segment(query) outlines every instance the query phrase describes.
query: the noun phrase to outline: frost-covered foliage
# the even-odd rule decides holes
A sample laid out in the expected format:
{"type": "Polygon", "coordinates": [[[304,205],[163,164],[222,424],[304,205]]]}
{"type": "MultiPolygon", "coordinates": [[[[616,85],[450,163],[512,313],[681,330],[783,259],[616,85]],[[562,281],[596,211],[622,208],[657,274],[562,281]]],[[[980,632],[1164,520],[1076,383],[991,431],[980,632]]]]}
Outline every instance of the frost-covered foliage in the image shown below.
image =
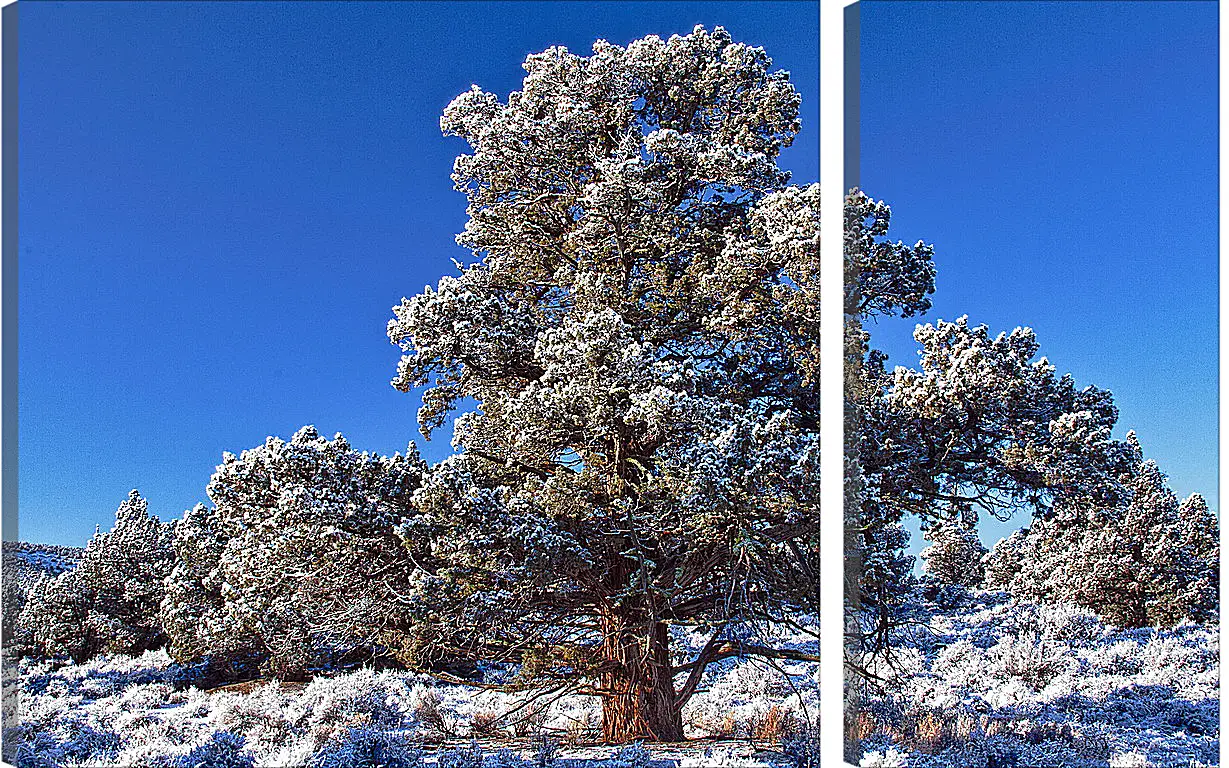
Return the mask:
{"type": "Polygon", "coordinates": [[[1017,530],[997,542],[983,557],[984,586],[989,589],[1006,590],[1022,568],[1025,555],[1025,541],[1031,530],[1026,527],[1017,530]]]}
{"type": "Polygon", "coordinates": [[[6,685],[5,701],[14,705],[3,739],[4,759],[20,768],[131,767],[177,768],[183,766],[282,768],[308,765],[323,768],[414,768],[425,763],[444,768],[643,768],[676,764],[698,768],[762,768],[782,761],[753,757],[747,739],[773,750],[782,738],[771,728],[775,712],[792,712],[799,720],[816,715],[803,709],[818,703],[816,691],[797,691],[805,677],[818,678],[817,665],[803,665],[788,679],[770,677],[761,665],[729,658],[707,669],[704,692],[688,702],[689,737],[712,737],[712,715],[724,708],[733,716],[727,736],[739,736],[738,742],[705,740],[700,746],[677,745],[660,752],[657,745],[596,746],[601,729],[580,727],[585,722],[597,725],[601,707],[589,695],[542,696],[542,691],[514,694],[446,684],[415,672],[365,669],[318,678],[307,684],[270,681],[232,685],[207,691],[200,689],[205,665],[181,666],[162,650],[137,656],[97,657],[83,664],[33,659],[21,660],[6,685]],[[523,733],[518,726],[536,706],[537,712],[523,733]]]}
{"type": "Polygon", "coordinates": [[[379,729],[369,726],[361,726],[347,731],[340,737],[332,741],[312,758],[311,764],[320,768],[419,768],[422,764],[421,754],[414,740],[404,733],[379,729]]]}
{"type": "Polygon", "coordinates": [[[867,320],[926,313],[935,278],[931,246],[888,241],[889,207],[855,189],[846,197],[846,464],[848,649],[855,682],[850,687],[851,709],[861,710],[860,696],[873,690],[874,667],[890,657],[905,668],[915,659],[910,644],[920,599],[930,597],[932,609],[957,607],[969,599],[962,589],[984,583],[1032,600],[1089,607],[1118,627],[1169,626],[1187,619],[1206,621],[1217,608],[1217,536],[1215,518],[1199,496],[1179,505],[1156,465],[1145,461],[1133,434],[1120,441],[1111,436],[1119,415],[1110,392],[1076,383],[1042,356],[1036,334],[1027,326],[996,334],[963,318],[916,325],[917,366],[888,369],[886,355],[872,347],[867,320]],[[974,532],[980,514],[1004,519],[1022,512],[1035,522],[985,555],[974,532]],[[905,566],[903,521],[916,519],[932,543],[924,553],[930,578],[917,585],[905,566]]]}
{"type": "Polygon", "coordinates": [[[941,521],[930,526],[924,536],[931,544],[918,554],[924,562],[927,574],[944,583],[968,587],[980,587],[984,577],[983,557],[988,553],[977,535],[976,525],[964,519],[952,521],[941,521]]]}
{"type": "Polygon", "coordinates": [[[31,643],[29,636],[19,639],[15,635],[18,619],[24,609],[29,593],[40,579],[55,577],[76,566],[83,552],[83,548],[12,541],[5,541],[2,545],[2,557],[3,579],[0,587],[3,597],[2,620],[3,624],[2,637],[6,647],[11,649],[18,645],[29,650],[31,643]]]}
{"type": "Polygon", "coordinates": [[[884,751],[873,750],[864,754],[859,762],[860,768],[907,768],[909,764],[906,754],[893,748],[889,748],[884,751]]]}
{"type": "Polygon", "coordinates": [[[911,768],[951,768],[978,765],[1090,768],[1129,765],[1169,768],[1216,764],[1219,739],[1219,639],[1214,625],[1182,624],[1170,629],[1115,629],[1084,608],[1012,602],[1000,592],[979,592],[973,606],[951,611],[918,601],[911,618],[923,625],[873,662],[868,670],[886,681],[880,693],[866,697],[850,726],[851,762],[886,766],[888,750],[896,750],[911,768]]]}
{"type": "Polygon", "coordinates": [[[165,638],[159,619],[158,607],[164,591],[163,583],[173,564],[172,542],[175,522],[163,523],[149,513],[146,502],[135,489],[117,509],[115,526],[108,532],[97,532],[82,552],[77,567],[38,580],[30,590],[16,628],[18,649],[46,656],[66,655],[79,662],[99,653],[136,653],[161,646],[165,638]]]}
{"type": "Polygon", "coordinates": [[[422,514],[401,529],[408,543],[434,543],[415,588],[419,627],[404,637],[405,658],[421,666],[442,655],[521,662],[518,682],[587,680],[604,693],[606,735],[612,739],[678,740],[682,733],[681,710],[705,664],[736,653],[778,651],[735,639],[734,625],[775,618],[815,605],[818,540],[819,195],[817,186],[791,187],[776,158],[798,132],[799,94],[762,49],[735,42],[726,30],[697,28],[689,35],[636,40],[625,47],[598,40],[587,57],[558,46],[526,58],[523,86],[504,99],[475,87],[446,107],[440,126],[471,148],[454,162],[453,184],[467,196],[469,219],[457,242],[473,251],[473,262],[397,306],[386,332],[404,352],[393,385],[403,390],[424,387],[419,423],[427,436],[461,403],[468,409],[454,424],[457,454],[432,469],[413,501],[422,514]],[[676,662],[669,656],[667,623],[707,626],[714,641],[702,657],[676,662]],[[694,682],[670,683],[681,668],[697,671],[694,682]]]}
{"type": "Polygon", "coordinates": [[[1080,503],[1057,508],[1053,517],[1039,521],[1012,542],[996,548],[988,567],[1005,576],[1001,585],[1020,598],[1060,603],[1071,602],[1093,610],[1109,623],[1124,627],[1167,626],[1186,620],[1205,621],[1218,610],[1219,542],[1218,522],[1198,493],[1179,504],[1155,462],[1144,460],[1132,432],[1126,442],[1137,451],[1136,469],[1124,481],[1130,499],[1111,507],[1080,503]]]}
{"type": "Polygon", "coordinates": [[[410,511],[409,498],[419,485],[423,466],[412,445],[406,456],[384,457],[354,450],[341,435],[326,440],[312,427],[303,427],[288,442],[275,438],[238,456],[226,454],[207,487],[213,507],[199,505],[186,513],[175,539],[176,564],[161,608],[174,657],[185,660],[209,657],[219,674],[238,673],[242,665],[260,662],[264,671],[299,678],[314,666],[380,652],[384,632],[396,623],[395,587],[406,582],[413,563],[392,530],[410,511]]]}
{"type": "Polygon", "coordinates": [[[253,768],[254,762],[252,757],[243,750],[245,741],[242,736],[220,731],[214,733],[208,741],[194,748],[186,754],[169,761],[168,768],[253,768]]]}

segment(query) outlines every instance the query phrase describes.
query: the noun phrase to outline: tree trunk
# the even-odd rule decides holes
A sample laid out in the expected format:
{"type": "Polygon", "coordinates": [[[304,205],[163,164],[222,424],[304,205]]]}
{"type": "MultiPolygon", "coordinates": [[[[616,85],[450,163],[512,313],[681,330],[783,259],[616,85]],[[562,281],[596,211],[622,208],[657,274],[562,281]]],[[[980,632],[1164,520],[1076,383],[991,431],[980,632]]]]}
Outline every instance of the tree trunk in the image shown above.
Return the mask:
{"type": "Polygon", "coordinates": [[[603,622],[602,654],[604,666],[600,681],[603,698],[603,738],[608,743],[624,743],[636,740],[675,742],[684,740],[682,718],[674,687],[670,655],[668,626],[663,623],[636,622],[620,616],[607,616],[603,622]]]}

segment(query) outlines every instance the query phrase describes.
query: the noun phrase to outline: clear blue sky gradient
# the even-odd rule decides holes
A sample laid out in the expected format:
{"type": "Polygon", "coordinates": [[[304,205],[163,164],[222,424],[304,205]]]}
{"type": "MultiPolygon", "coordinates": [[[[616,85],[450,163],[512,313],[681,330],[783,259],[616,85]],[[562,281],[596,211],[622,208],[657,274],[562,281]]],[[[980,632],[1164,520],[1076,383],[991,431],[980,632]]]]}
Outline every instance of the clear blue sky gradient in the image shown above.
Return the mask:
{"type": "Polygon", "coordinates": [[[780,68],[789,69],[804,97],[802,134],[782,160],[800,183],[818,180],[818,2],[590,3],[23,3],[20,8],[19,161],[19,491],[21,539],[82,545],[98,523],[109,528],[116,506],[137,486],[164,520],[205,499],[204,488],[223,451],[238,451],[311,422],[327,434],[341,430],[357,448],[392,454],[416,439],[429,459],[449,452],[447,433],[423,446],[415,424],[418,396],[398,393],[389,384],[400,353],[383,334],[393,304],[452,271],[450,257],[464,255],[452,240],[464,224],[464,197],[450,188],[451,161],[466,145],[439,135],[439,112],[474,82],[503,96],[520,85],[524,56],[558,43],[585,54],[597,37],[623,44],[648,34],[686,34],[697,23],[726,26],[738,40],[764,46],[780,68]]]}
{"type": "MultiPolygon", "coordinates": [[[[935,244],[939,286],[926,321],[965,315],[997,332],[1028,324],[1037,331],[1043,355],[1078,382],[1112,390],[1121,411],[1119,437],[1134,427],[1147,454],[1159,462],[1179,496],[1200,491],[1217,507],[1218,280],[1217,198],[1217,5],[1213,2],[908,2],[872,0],[861,5],[861,183],[866,192],[893,205],[892,237],[935,244]]],[[[915,320],[894,320],[871,330],[894,364],[916,365],[915,320]]],[[[1017,519],[1006,525],[983,526],[987,545],[1028,521],[1017,519]]]]}

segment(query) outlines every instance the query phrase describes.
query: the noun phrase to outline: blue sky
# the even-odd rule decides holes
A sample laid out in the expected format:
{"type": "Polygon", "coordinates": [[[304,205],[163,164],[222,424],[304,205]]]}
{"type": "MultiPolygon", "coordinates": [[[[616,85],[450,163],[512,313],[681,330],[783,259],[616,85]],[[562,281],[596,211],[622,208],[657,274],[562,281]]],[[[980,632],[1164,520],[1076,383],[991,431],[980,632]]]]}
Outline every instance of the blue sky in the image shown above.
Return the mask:
{"type": "MultiPolygon", "coordinates": [[[[939,285],[928,321],[965,315],[997,332],[1025,324],[1036,329],[1044,356],[1081,383],[1113,390],[1121,412],[1119,436],[1134,427],[1148,455],[1158,460],[1180,497],[1198,490],[1217,506],[1217,5],[1213,2],[908,2],[872,0],[861,5],[861,183],[866,192],[893,205],[893,238],[934,243],[939,285]]],[[[915,364],[914,321],[895,320],[871,330],[895,364],[915,364]]],[[[987,545],[1027,521],[983,527],[987,545]]]]}
{"type": "MultiPolygon", "coordinates": [[[[450,188],[451,163],[465,144],[439,135],[439,114],[451,99],[474,83],[503,96],[519,86],[524,56],[558,43],[585,54],[599,36],[621,45],[647,34],[686,34],[697,23],[725,25],[738,40],[763,45],[803,92],[803,133],[782,159],[800,183],[818,180],[818,4],[806,2],[602,3],[23,3],[20,9],[19,224],[19,536],[28,541],[82,544],[100,523],[106,529],[129,488],[138,487],[159,516],[172,519],[199,500],[223,450],[238,451],[311,422],[328,434],[341,430],[357,448],[392,454],[416,439],[417,398],[389,387],[399,354],[383,334],[394,304],[451,271],[450,257],[462,255],[452,238],[464,224],[464,197],[450,188]]],[[[429,459],[447,452],[447,434],[422,447],[429,459]]]]}

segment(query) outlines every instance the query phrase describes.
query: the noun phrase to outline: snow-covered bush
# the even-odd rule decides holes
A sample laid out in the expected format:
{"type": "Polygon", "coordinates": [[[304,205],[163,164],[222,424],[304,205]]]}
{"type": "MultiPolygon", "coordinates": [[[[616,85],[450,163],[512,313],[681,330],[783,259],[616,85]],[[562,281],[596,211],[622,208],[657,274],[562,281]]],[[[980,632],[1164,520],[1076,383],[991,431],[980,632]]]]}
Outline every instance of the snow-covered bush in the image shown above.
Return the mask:
{"type": "Polygon", "coordinates": [[[820,730],[817,724],[798,729],[795,733],[786,735],[782,740],[781,750],[793,761],[796,768],[820,768],[820,730]]]}
{"type": "Polygon", "coordinates": [[[254,762],[252,756],[244,751],[245,738],[241,735],[225,732],[215,732],[209,740],[193,749],[186,754],[169,761],[168,768],[253,768],[254,762]]]}
{"type": "Polygon", "coordinates": [[[273,438],[237,457],[227,453],[207,486],[213,509],[200,505],[186,514],[175,540],[177,564],[169,579],[162,610],[173,653],[179,659],[210,658],[216,674],[241,676],[253,672],[244,665],[258,661],[266,673],[292,679],[305,677],[311,668],[384,652],[385,632],[397,624],[397,603],[388,596],[409,577],[413,562],[392,529],[411,513],[409,497],[419,485],[423,464],[414,450],[388,458],[353,450],[341,435],[327,441],[312,427],[304,427],[288,442],[273,438]]]}
{"type": "Polygon", "coordinates": [[[445,750],[440,753],[437,759],[437,768],[483,768],[483,751],[477,741],[471,741],[469,744],[445,750]]]}
{"type": "Polygon", "coordinates": [[[908,764],[907,754],[899,751],[894,748],[890,748],[885,751],[870,751],[863,756],[859,763],[860,768],[907,768],[908,764]]]}
{"type": "Polygon", "coordinates": [[[315,768],[419,768],[422,764],[422,755],[415,743],[410,737],[402,733],[369,726],[361,726],[349,730],[332,740],[322,749],[312,757],[311,765],[315,768]]]}
{"type": "Polygon", "coordinates": [[[1154,768],[1154,764],[1149,760],[1146,753],[1138,751],[1130,751],[1132,752],[1117,753],[1111,757],[1108,764],[1110,768],[1154,768]]]}
{"type": "Polygon", "coordinates": [[[484,768],[531,768],[531,764],[516,752],[509,749],[500,749],[485,760],[484,764],[484,768]]]}
{"type": "Polygon", "coordinates": [[[621,748],[609,761],[609,768],[647,768],[651,760],[651,753],[642,742],[637,742],[621,748]]]}

